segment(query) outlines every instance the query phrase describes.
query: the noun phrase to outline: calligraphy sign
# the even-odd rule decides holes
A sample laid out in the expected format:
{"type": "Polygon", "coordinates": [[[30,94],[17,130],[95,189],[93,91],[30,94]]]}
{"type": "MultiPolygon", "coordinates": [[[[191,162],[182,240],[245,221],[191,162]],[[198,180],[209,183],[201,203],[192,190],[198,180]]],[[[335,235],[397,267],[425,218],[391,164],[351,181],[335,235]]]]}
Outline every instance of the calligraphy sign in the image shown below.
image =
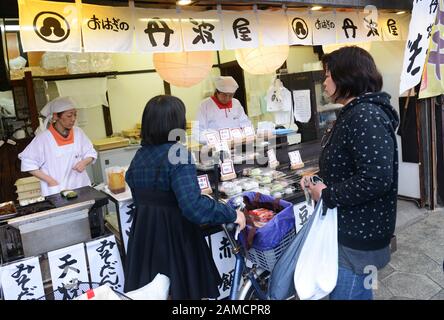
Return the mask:
{"type": "Polygon", "coordinates": [[[359,42],[366,41],[364,34],[364,30],[363,21],[360,16],[357,12],[348,12],[342,13],[336,13],[336,22],[338,26],[336,30],[337,34],[337,43],[359,42]]]}
{"type": "Polygon", "coordinates": [[[221,16],[223,29],[224,47],[228,50],[232,50],[240,48],[254,48],[258,47],[259,41],[259,35],[256,15],[252,12],[238,11],[224,11],[221,16]]]}
{"type": "Polygon", "coordinates": [[[313,41],[312,28],[312,22],[311,15],[303,12],[295,12],[287,11],[288,22],[289,44],[292,45],[312,45],[313,41]]]}
{"type": "Polygon", "coordinates": [[[83,292],[74,288],[70,289],[65,287],[64,285],[68,285],[72,280],[76,280],[84,282],[88,282],[88,274],[84,248],[84,244],[80,243],[75,245],[49,252],[48,253],[48,259],[53,289],[61,295],[55,295],[55,300],[71,300],[76,297],[80,296],[83,292]]]}
{"type": "Polygon", "coordinates": [[[286,13],[282,10],[274,11],[270,12],[270,11],[261,10],[257,12],[259,24],[260,34],[260,41],[263,46],[288,45],[289,41],[288,36],[288,23],[286,13]]]}
{"type": "Polygon", "coordinates": [[[339,29],[336,19],[336,14],[333,12],[326,13],[322,13],[318,12],[312,14],[313,27],[313,45],[319,45],[336,43],[336,31],[338,27],[339,29]]]}
{"type": "Polygon", "coordinates": [[[75,3],[65,3],[45,1],[25,0],[18,0],[19,13],[20,35],[24,52],[33,51],[46,51],[81,52],[81,35],[78,16],[78,8],[75,3]]]}
{"type": "Polygon", "coordinates": [[[217,11],[198,12],[187,12],[185,11],[180,14],[181,18],[181,25],[185,51],[216,50],[222,50],[222,32],[220,16],[217,11]]]}
{"type": "Polygon", "coordinates": [[[134,26],[132,20],[132,13],[130,8],[126,7],[113,7],[92,5],[82,4],[82,31],[84,50],[86,52],[129,52],[132,50],[134,26]]]}
{"type": "Polygon", "coordinates": [[[34,257],[27,259],[18,261],[10,264],[4,265],[0,268],[0,281],[5,300],[30,300],[37,299],[44,296],[44,289],[39,261],[39,257],[34,257]]]}
{"type": "Polygon", "coordinates": [[[125,254],[127,251],[128,240],[133,219],[135,210],[135,206],[132,200],[128,201],[119,202],[119,212],[120,228],[121,238],[123,242],[124,246],[125,254]]]}
{"type": "Polygon", "coordinates": [[[173,52],[182,51],[182,36],[179,16],[175,11],[169,10],[135,8],[135,30],[137,47],[140,52],[173,52]]]}
{"type": "Polygon", "coordinates": [[[100,283],[102,285],[106,284],[115,290],[123,293],[124,283],[124,277],[122,264],[117,244],[114,235],[99,239],[86,243],[86,247],[90,270],[91,281],[100,283]]]}
{"type": "Polygon", "coordinates": [[[380,14],[379,25],[381,35],[384,41],[394,41],[403,39],[403,28],[401,24],[401,19],[399,15],[393,14],[380,14]]]}
{"type": "Polygon", "coordinates": [[[296,204],[293,206],[293,210],[295,218],[295,225],[296,233],[298,233],[311,215],[315,209],[311,206],[307,205],[306,201],[303,201],[303,202],[296,204]]]}

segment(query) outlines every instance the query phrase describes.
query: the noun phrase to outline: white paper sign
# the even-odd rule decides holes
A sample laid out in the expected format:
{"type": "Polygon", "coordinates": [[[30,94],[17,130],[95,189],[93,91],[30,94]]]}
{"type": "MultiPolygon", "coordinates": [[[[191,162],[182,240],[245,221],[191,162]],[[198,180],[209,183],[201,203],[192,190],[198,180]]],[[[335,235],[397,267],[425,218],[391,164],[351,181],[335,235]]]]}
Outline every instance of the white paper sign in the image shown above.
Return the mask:
{"type": "Polygon", "coordinates": [[[5,300],[30,300],[37,299],[44,296],[44,289],[38,256],[24,260],[22,260],[10,264],[4,265],[0,268],[0,288],[2,289],[5,300]]]}
{"type": "Polygon", "coordinates": [[[231,130],[231,137],[235,140],[242,140],[243,138],[243,134],[241,129],[239,128],[234,128],[232,129],[231,130]]]}
{"type": "Polygon", "coordinates": [[[43,1],[26,0],[26,2],[22,0],[18,2],[19,6],[19,14],[20,34],[23,51],[50,51],[81,52],[81,35],[78,16],[78,6],[74,3],[66,3],[43,1]]]}
{"type": "Polygon", "coordinates": [[[120,222],[119,229],[120,227],[120,232],[124,246],[125,254],[127,251],[128,240],[130,232],[134,214],[135,207],[133,201],[131,200],[127,201],[119,202],[119,218],[120,222]]]}
{"type": "Polygon", "coordinates": [[[220,129],[219,132],[220,140],[223,141],[231,140],[231,136],[230,129],[228,128],[223,128],[225,129],[220,129]]]}
{"type": "Polygon", "coordinates": [[[297,12],[291,11],[287,11],[288,25],[289,29],[289,41],[290,45],[297,45],[295,44],[304,45],[312,45],[313,40],[312,35],[313,23],[311,17],[307,11],[301,11],[297,12]]]}
{"type": "Polygon", "coordinates": [[[181,18],[181,24],[185,51],[222,50],[222,29],[220,17],[216,11],[194,12],[187,12],[185,11],[180,14],[181,18]]]}
{"type": "Polygon", "coordinates": [[[240,11],[223,11],[221,16],[223,28],[224,45],[225,49],[230,50],[241,48],[254,48],[258,47],[259,41],[259,32],[256,15],[252,12],[240,11]]]}
{"type": "Polygon", "coordinates": [[[207,189],[211,187],[210,186],[209,179],[207,174],[203,175],[197,176],[199,186],[201,190],[207,189]]]}
{"type": "Polygon", "coordinates": [[[294,102],[293,109],[294,107],[293,112],[295,120],[303,123],[307,123],[310,120],[311,116],[311,107],[310,90],[294,90],[293,93],[293,104],[294,102]]]}
{"type": "Polygon", "coordinates": [[[261,40],[261,44],[264,46],[287,45],[289,44],[288,31],[288,26],[287,17],[284,11],[282,10],[273,11],[273,12],[262,10],[257,11],[260,28],[261,40]]]}
{"type": "Polygon", "coordinates": [[[403,25],[400,20],[402,20],[400,16],[395,14],[396,13],[391,14],[381,13],[379,16],[379,26],[382,37],[384,41],[391,41],[402,40],[403,36],[403,32],[406,32],[406,30],[403,30],[403,25]]]}
{"type": "Polygon", "coordinates": [[[301,156],[299,150],[298,150],[287,153],[289,154],[290,163],[293,164],[301,164],[302,162],[301,156]]]}
{"type": "Polygon", "coordinates": [[[308,206],[306,202],[306,201],[302,202],[294,205],[293,208],[295,219],[295,223],[296,233],[298,233],[311,215],[313,213],[314,209],[312,206],[308,206]]]}
{"type": "Polygon", "coordinates": [[[225,160],[221,165],[221,173],[222,175],[226,175],[234,173],[234,169],[233,162],[232,160],[225,160]]]}
{"type": "Polygon", "coordinates": [[[270,163],[276,162],[277,160],[275,152],[273,149],[271,149],[267,151],[268,161],[270,163]]]}
{"type": "Polygon", "coordinates": [[[123,293],[124,283],[124,276],[122,263],[114,234],[105,238],[99,239],[86,243],[87,254],[90,268],[91,281],[94,282],[100,283],[100,285],[106,284],[115,290],[123,293]]]}
{"type": "Polygon", "coordinates": [[[365,41],[363,21],[360,16],[357,12],[353,11],[354,12],[340,13],[336,13],[337,33],[337,43],[354,42],[360,42],[365,41]]]}
{"type": "Polygon", "coordinates": [[[334,12],[327,13],[312,13],[313,29],[313,45],[319,45],[336,43],[336,31],[338,27],[336,21],[336,16],[334,12]]]}
{"type": "Polygon", "coordinates": [[[70,300],[82,294],[81,290],[71,289],[63,289],[63,284],[69,284],[71,280],[77,279],[76,280],[84,282],[88,282],[88,274],[84,248],[84,244],[82,243],[75,245],[53,251],[48,252],[48,260],[49,264],[53,290],[58,290],[60,294],[54,296],[55,300],[70,300]]]}
{"type": "Polygon", "coordinates": [[[402,94],[407,90],[414,87],[420,82],[427,53],[427,52],[431,38],[432,25],[433,26],[438,9],[434,10],[431,10],[432,6],[431,5],[434,0],[424,0],[420,1],[414,1],[411,21],[409,27],[409,32],[408,39],[404,53],[403,68],[402,67],[399,93],[402,94]]]}
{"type": "Polygon", "coordinates": [[[206,133],[205,135],[207,142],[208,145],[217,146],[215,145],[219,144],[219,134],[214,132],[209,132],[211,133],[206,133]]]}
{"type": "Polygon", "coordinates": [[[135,32],[137,47],[140,52],[177,52],[182,51],[182,36],[179,16],[176,12],[171,10],[153,9],[135,8],[135,32]]]}
{"type": "Polygon", "coordinates": [[[134,25],[132,19],[132,13],[130,8],[126,7],[113,7],[82,4],[82,33],[84,49],[85,52],[130,52],[132,49],[134,30],[134,25]]]}
{"type": "Polygon", "coordinates": [[[230,244],[228,239],[223,231],[219,232],[211,235],[209,242],[212,253],[213,259],[216,265],[220,275],[222,279],[222,283],[219,287],[220,296],[217,298],[220,299],[226,298],[229,294],[234,273],[235,257],[232,253],[230,244]]]}
{"type": "Polygon", "coordinates": [[[244,134],[247,137],[256,135],[255,134],[255,132],[253,127],[249,126],[243,128],[244,134]]]}
{"type": "Polygon", "coordinates": [[[364,42],[373,41],[381,41],[382,39],[380,31],[379,22],[379,16],[378,12],[375,8],[374,10],[368,10],[368,12],[364,12],[359,14],[360,22],[362,27],[361,30],[363,31],[362,36],[363,40],[359,40],[364,42]]]}

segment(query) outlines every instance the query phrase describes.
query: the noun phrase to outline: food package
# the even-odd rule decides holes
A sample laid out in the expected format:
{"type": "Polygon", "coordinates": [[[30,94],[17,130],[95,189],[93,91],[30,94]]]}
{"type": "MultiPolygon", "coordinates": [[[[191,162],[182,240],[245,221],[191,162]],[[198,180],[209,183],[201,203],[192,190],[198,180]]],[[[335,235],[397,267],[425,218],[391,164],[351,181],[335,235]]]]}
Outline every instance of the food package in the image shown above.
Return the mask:
{"type": "Polygon", "coordinates": [[[67,62],[67,57],[66,53],[58,52],[45,52],[42,56],[40,64],[43,69],[50,70],[56,69],[67,68],[68,60],[67,62]]]}
{"type": "Polygon", "coordinates": [[[9,202],[0,203],[0,215],[4,215],[14,213],[16,213],[16,208],[13,202],[11,201],[7,201],[9,202]]]}
{"type": "Polygon", "coordinates": [[[89,73],[90,71],[90,54],[88,53],[71,53],[67,56],[68,58],[68,62],[67,67],[69,75],[70,74],[89,73]]]}
{"type": "Polygon", "coordinates": [[[263,226],[273,218],[275,213],[271,210],[263,208],[249,210],[246,212],[250,219],[249,219],[255,227],[261,227],[263,226]]]}

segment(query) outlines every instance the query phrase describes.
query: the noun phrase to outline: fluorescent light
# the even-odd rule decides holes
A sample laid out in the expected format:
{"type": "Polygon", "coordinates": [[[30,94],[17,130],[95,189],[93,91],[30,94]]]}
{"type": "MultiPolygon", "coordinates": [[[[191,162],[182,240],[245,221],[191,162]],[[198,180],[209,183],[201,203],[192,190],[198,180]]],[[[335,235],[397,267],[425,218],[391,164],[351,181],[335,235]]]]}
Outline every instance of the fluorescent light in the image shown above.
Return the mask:
{"type": "Polygon", "coordinates": [[[181,5],[183,6],[191,4],[193,2],[190,0],[178,0],[177,3],[177,5],[181,5]]]}
{"type": "Polygon", "coordinates": [[[311,8],[312,11],[317,11],[323,8],[322,6],[314,6],[312,7],[311,8]]]}
{"type": "Polygon", "coordinates": [[[405,11],[399,11],[395,13],[398,15],[400,15],[405,13],[405,11]]]}
{"type": "Polygon", "coordinates": [[[20,29],[19,25],[5,25],[5,31],[20,31],[20,29]]]}

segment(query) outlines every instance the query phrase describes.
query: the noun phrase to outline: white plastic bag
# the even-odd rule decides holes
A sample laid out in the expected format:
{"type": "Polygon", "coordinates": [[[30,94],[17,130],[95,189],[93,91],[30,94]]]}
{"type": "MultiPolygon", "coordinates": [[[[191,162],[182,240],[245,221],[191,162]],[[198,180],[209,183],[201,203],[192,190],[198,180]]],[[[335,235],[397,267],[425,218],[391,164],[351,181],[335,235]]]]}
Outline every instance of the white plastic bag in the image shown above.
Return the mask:
{"type": "Polygon", "coordinates": [[[321,209],[314,213],[314,220],[299,256],[294,273],[294,282],[297,293],[301,300],[318,300],[328,295],[335,288],[338,274],[338,252],[337,229],[337,209],[328,209],[324,216],[321,203],[321,209]]]}
{"type": "Polygon", "coordinates": [[[158,273],[152,281],[146,285],[136,290],[125,293],[127,294],[125,295],[134,300],[166,300],[168,297],[170,285],[170,279],[165,275],[158,273]]]}

